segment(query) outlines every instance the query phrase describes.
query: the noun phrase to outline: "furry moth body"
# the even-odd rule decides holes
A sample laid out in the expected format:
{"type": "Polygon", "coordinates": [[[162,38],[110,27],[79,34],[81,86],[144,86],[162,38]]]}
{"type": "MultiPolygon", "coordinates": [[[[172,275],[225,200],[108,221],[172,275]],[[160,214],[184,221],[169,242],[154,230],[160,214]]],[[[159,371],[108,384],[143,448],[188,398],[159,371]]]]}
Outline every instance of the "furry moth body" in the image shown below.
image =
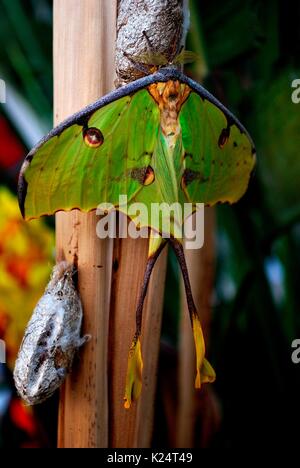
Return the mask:
{"type": "Polygon", "coordinates": [[[19,394],[29,405],[39,404],[46,400],[60,387],[71,367],[76,350],[89,340],[89,336],[80,337],[83,313],[81,302],[73,282],[74,266],[66,262],[62,262],[54,267],[50,281],[43,296],[37,304],[26,330],[19,352],[14,371],[14,381],[19,394]]]}

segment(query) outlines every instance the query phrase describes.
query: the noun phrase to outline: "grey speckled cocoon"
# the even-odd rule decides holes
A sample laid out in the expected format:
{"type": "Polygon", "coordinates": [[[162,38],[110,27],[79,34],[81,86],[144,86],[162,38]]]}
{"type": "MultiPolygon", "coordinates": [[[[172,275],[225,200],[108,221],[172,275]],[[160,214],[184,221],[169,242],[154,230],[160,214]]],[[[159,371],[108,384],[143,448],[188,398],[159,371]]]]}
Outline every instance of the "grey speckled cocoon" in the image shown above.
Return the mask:
{"type": "Polygon", "coordinates": [[[152,46],[152,51],[169,57],[173,49],[177,50],[185,43],[186,35],[189,25],[189,19],[188,0],[120,0],[118,10],[116,54],[117,87],[130,82],[142,76],[141,72],[129,58],[124,53],[129,55],[132,60],[139,62],[140,55],[146,55],[149,50],[149,44],[143,32],[145,32],[152,46]]]}

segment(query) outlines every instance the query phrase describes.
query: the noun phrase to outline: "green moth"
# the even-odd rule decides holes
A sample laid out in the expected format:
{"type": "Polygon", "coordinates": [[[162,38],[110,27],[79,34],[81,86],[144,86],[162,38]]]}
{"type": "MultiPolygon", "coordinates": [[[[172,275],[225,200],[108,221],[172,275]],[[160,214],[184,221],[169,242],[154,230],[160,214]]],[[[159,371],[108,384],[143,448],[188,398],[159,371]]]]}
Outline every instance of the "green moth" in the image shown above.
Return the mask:
{"type": "MultiPolygon", "coordinates": [[[[126,195],[128,205],[138,202],[143,203],[150,213],[152,203],[178,204],[182,206],[186,203],[202,203],[211,206],[217,203],[236,202],[246,191],[255,162],[255,148],[250,136],[241,124],[222,104],[200,85],[172,67],[167,66],[152,74],[116,90],[69,118],[49,133],[27,156],[22,167],[19,180],[19,203],[24,218],[28,220],[63,210],[79,209],[86,212],[96,209],[100,203],[109,203],[122,212],[119,202],[119,195],[126,195]]],[[[153,222],[139,217],[139,226],[145,226],[158,235],[150,237],[149,256],[136,313],[136,331],[129,353],[124,406],[128,408],[141,392],[143,365],[140,340],[143,306],[151,273],[158,256],[168,241],[177,255],[182,271],[196,348],[196,387],[200,388],[202,383],[215,381],[215,372],[205,358],[205,346],[199,318],[193,299],[184,254],[180,228],[184,221],[175,210],[168,228],[168,232],[163,232],[163,218],[153,222]]]]}

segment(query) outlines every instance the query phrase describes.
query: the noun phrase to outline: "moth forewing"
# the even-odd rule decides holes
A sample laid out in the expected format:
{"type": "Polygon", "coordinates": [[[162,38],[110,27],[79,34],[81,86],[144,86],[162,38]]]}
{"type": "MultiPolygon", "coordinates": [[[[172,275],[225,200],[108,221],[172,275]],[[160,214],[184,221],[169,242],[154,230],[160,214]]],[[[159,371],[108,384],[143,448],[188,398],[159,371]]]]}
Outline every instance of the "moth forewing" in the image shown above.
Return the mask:
{"type": "MultiPolygon", "coordinates": [[[[121,212],[120,195],[128,197],[128,216],[137,223],[136,215],[130,216],[130,211],[137,203],[147,208],[147,214],[140,216],[138,225],[165,236],[171,243],[180,263],[185,282],[186,293],[194,335],[197,355],[197,389],[202,383],[214,381],[214,372],[205,357],[205,348],[199,319],[192,296],[182,243],[182,210],[187,202],[194,206],[200,203],[208,205],[237,201],[246,191],[255,162],[255,148],[250,136],[237,118],[203,87],[180,72],[172,64],[151,75],[144,77],[114,91],[69,118],[53,130],[28,154],[21,171],[19,181],[19,201],[22,214],[27,220],[62,210],[68,211],[77,208],[86,212],[97,208],[102,203],[109,204],[121,212]],[[147,217],[155,204],[162,208],[158,216],[147,217]]],[[[20,352],[15,372],[16,385],[21,395],[30,403],[40,402],[50,395],[60,384],[71,365],[75,349],[82,343],[80,332],[82,309],[68,268],[63,267],[62,273],[57,269],[29,324],[20,352]]],[[[141,390],[142,357],[140,341],[143,305],[152,270],[164,241],[150,244],[148,261],[136,313],[137,327],[129,355],[125,397],[126,409],[141,390]]],[[[177,56],[177,61],[193,58],[189,52],[177,56]]]]}

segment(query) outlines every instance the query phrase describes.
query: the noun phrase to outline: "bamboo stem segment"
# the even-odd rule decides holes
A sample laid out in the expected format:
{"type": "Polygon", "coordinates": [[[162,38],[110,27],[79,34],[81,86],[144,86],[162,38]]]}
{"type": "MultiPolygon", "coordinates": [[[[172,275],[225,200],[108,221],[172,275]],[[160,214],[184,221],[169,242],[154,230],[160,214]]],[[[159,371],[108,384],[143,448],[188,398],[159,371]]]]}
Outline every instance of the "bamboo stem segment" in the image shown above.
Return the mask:
{"type": "MultiPolygon", "coordinates": [[[[108,447],[108,391],[107,368],[109,313],[112,256],[112,240],[99,240],[96,235],[97,218],[95,212],[87,214],[76,211],[69,213],[60,213],[56,215],[57,260],[64,258],[71,261],[78,261],[78,285],[84,309],[84,333],[92,334],[92,340],[80,352],[80,358],[62,391],[60,404],[58,445],[62,448],[73,448],[108,447]]],[[[116,32],[116,0],[105,2],[97,0],[54,0],[54,92],[55,124],[59,123],[66,117],[113,89],[114,69],[114,39],[116,32]]]]}
{"type": "MultiPolygon", "coordinates": [[[[156,384],[156,373],[159,349],[166,263],[166,253],[162,254],[153,272],[145,305],[142,339],[142,350],[144,362],[142,395],[139,400],[130,410],[126,410],[123,403],[128,354],[135,327],[135,311],[146,263],[148,251],[148,239],[119,239],[115,241],[98,239],[96,235],[97,218],[95,212],[87,214],[75,211],[71,213],[56,214],[57,252],[58,260],[65,259],[78,262],[78,286],[84,309],[84,321],[83,332],[92,335],[92,340],[81,350],[79,359],[61,393],[58,446],[62,448],[123,447],[150,447],[152,433],[156,384]]],[[[55,124],[59,123],[68,116],[112,89],[114,78],[114,52],[117,18],[117,0],[54,0],[54,40],[55,124]]],[[[146,18],[150,29],[158,31],[156,37],[159,45],[164,34],[166,22],[174,23],[175,31],[169,38],[181,41],[184,35],[177,37],[178,24],[171,20],[177,10],[183,29],[184,17],[181,0],[158,0],[152,2],[129,0],[118,0],[119,12],[125,6],[131,6],[136,13],[141,11],[139,34],[142,38],[146,18]],[[166,4],[173,14],[172,18],[166,13],[166,4]],[[156,15],[159,7],[165,16],[156,15]],[[163,18],[164,22],[160,24],[158,18],[163,18]],[[151,20],[156,17],[156,23],[151,20]]],[[[123,38],[129,37],[123,29],[123,38]]],[[[134,36],[136,31],[134,26],[131,30],[134,36]]],[[[133,48],[139,41],[132,41],[133,48]]],[[[120,50],[126,48],[125,42],[120,50]]],[[[119,24],[119,38],[121,29],[119,24]]]]}
{"type": "Polygon", "coordinates": [[[144,364],[143,371],[143,388],[139,400],[133,404],[129,410],[124,409],[124,395],[128,355],[129,350],[135,331],[135,311],[147,261],[148,249],[148,239],[118,239],[115,244],[114,255],[114,263],[115,267],[112,292],[110,324],[109,364],[110,370],[110,446],[115,448],[150,447],[153,427],[155,393],[156,389],[156,376],[160,341],[162,312],[164,292],[164,283],[166,271],[166,252],[162,253],[154,268],[151,279],[143,313],[142,342],[142,351],[144,364]]]}
{"type": "MultiPolygon", "coordinates": [[[[110,326],[110,447],[150,447],[153,427],[157,367],[160,343],[161,325],[167,257],[166,252],[162,253],[153,271],[143,312],[142,351],[144,365],[143,370],[143,389],[138,402],[129,410],[124,411],[123,402],[127,365],[128,353],[135,331],[135,312],[148,254],[148,240],[119,239],[115,244],[114,255],[114,264],[118,266],[113,276],[112,302],[110,326]]],[[[185,20],[188,15],[187,0],[157,0],[153,1],[143,0],[118,0],[118,29],[116,45],[116,64],[119,86],[138,78],[139,74],[134,62],[139,62],[140,53],[149,53],[145,32],[150,41],[151,47],[157,52],[163,54],[179,47],[185,40],[185,20]],[[128,53],[132,60],[128,60],[128,53]]]]}

